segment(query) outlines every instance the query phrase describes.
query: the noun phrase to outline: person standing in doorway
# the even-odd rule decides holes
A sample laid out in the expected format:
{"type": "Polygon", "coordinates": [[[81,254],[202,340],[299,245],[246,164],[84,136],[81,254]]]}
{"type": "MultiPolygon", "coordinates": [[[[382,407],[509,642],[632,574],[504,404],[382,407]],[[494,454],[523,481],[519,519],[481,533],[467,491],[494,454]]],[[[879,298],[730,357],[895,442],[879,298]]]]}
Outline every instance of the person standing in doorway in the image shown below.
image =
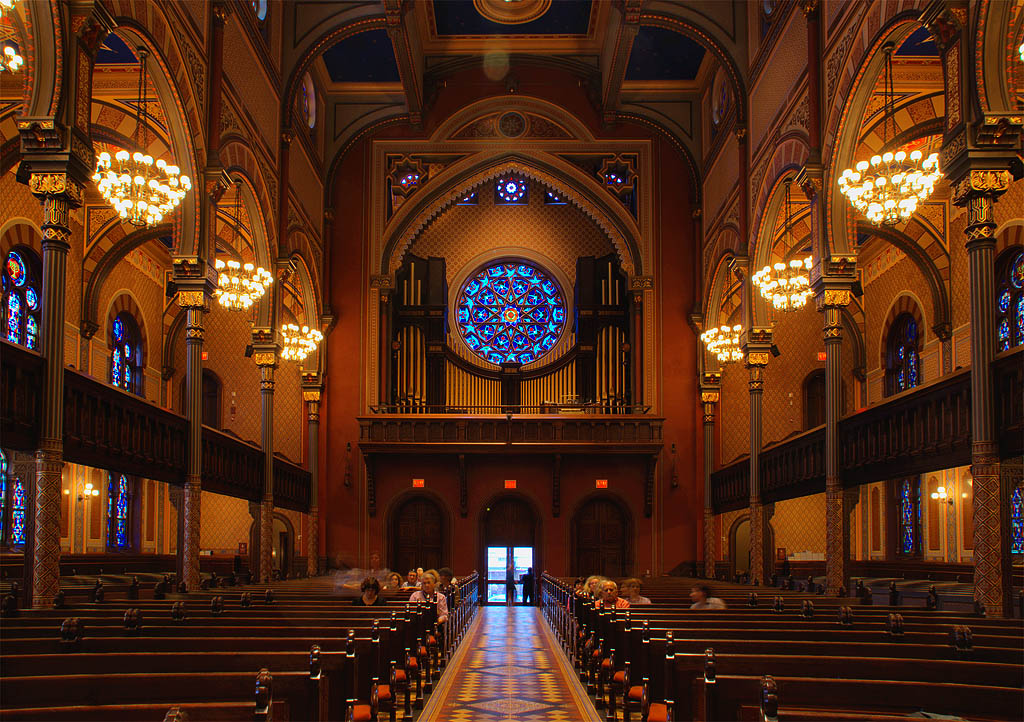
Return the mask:
{"type": "Polygon", "coordinates": [[[535,594],[535,578],[533,568],[531,567],[521,576],[520,580],[523,586],[523,601],[524,605],[530,605],[534,604],[535,594]]]}
{"type": "Polygon", "coordinates": [[[506,605],[511,606],[515,604],[516,600],[515,576],[514,562],[510,554],[507,562],[506,571],[506,605]]]}

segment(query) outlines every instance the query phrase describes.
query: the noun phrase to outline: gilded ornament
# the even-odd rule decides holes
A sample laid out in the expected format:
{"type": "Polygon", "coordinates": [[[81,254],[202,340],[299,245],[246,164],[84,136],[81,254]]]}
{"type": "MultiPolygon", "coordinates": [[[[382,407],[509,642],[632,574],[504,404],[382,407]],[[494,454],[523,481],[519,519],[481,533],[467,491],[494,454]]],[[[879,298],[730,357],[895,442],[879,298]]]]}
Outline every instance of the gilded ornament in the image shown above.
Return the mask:
{"type": "Polygon", "coordinates": [[[302,393],[303,400],[309,402],[319,402],[321,399],[321,390],[304,390],[302,393]]]}
{"type": "Polygon", "coordinates": [[[971,170],[960,180],[954,184],[953,191],[954,205],[964,205],[970,197],[979,195],[996,196],[1000,195],[1008,189],[1012,174],[1007,170],[971,170]]]}
{"type": "Polygon", "coordinates": [[[259,352],[253,354],[253,360],[257,366],[274,366],[276,363],[276,354],[273,352],[259,352]]]}
{"type": "Polygon", "coordinates": [[[769,353],[765,352],[751,352],[747,354],[747,365],[750,366],[762,367],[767,365],[769,360],[769,353]]]}
{"type": "Polygon", "coordinates": [[[702,403],[717,403],[720,397],[720,393],[716,391],[705,391],[701,393],[701,399],[702,403]]]}
{"type": "Polygon", "coordinates": [[[205,307],[205,295],[203,291],[178,291],[178,305],[181,307],[205,307]]]}
{"type": "Polygon", "coordinates": [[[642,275],[640,276],[633,276],[629,279],[630,285],[630,290],[654,290],[654,278],[650,275],[642,275]]]}

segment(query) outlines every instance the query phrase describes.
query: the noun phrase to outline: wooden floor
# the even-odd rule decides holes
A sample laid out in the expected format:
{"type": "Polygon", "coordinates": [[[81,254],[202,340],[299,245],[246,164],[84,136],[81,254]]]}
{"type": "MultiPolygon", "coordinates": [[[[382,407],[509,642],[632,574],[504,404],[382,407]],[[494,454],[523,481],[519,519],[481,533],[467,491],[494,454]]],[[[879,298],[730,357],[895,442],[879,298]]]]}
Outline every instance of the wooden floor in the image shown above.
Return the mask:
{"type": "Polygon", "coordinates": [[[469,632],[448,666],[419,718],[419,722],[469,722],[479,720],[549,720],[553,722],[601,721],[537,607],[485,606],[481,608],[469,632]]]}

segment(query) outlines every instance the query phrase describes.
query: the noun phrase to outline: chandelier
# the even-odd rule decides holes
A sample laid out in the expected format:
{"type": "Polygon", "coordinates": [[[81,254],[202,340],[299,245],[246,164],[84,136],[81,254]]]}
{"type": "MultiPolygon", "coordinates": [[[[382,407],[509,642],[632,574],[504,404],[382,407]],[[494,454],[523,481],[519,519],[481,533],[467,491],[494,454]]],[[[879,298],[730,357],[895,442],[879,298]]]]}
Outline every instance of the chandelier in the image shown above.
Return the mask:
{"type": "Polygon", "coordinates": [[[705,345],[709,353],[717,357],[720,364],[724,364],[741,361],[743,357],[743,353],[740,347],[739,338],[742,326],[738,324],[731,327],[727,325],[711,328],[701,334],[701,340],[705,345]]]}
{"type": "Polygon", "coordinates": [[[319,330],[305,326],[300,327],[295,324],[285,324],[281,329],[283,340],[281,355],[284,359],[302,361],[306,359],[308,355],[315,351],[323,338],[323,334],[319,330]]]}
{"type": "MultiPolygon", "coordinates": [[[[809,273],[812,263],[812,256],[799,259],[792,259],[788,263],[783,261],[767,265],[751,276],[751,281],[760,293],[776,310],[785,311],[795,310],[803,307],[811,294],[809,283],[809,273]]],[[[791,201],[791,180],[786,180],[785,187],[786,219],[784,233],[784,238],[788,236],[790,250],[793,245],[793,221],[791,201]]]]}
{"type": "MultiPolygon", "coordinates": [[[[261,267],[257,267],[252,263],[243,264],[236,260],[225,261],[217,258],[215,265],[218,275],[218,287],[214,292],[214,296],[222,306],[229,310],[238,311],[247,310],[262,297],[273,280],[272,274],[261,267]]],[[[240,188],[237,182],[235,188],[234,222],[232,224],[232,246],[238,248],[238,226],[240,222],[240,188]]]]}
{"type": "MultiPolygon", "coordinates": [[[[888,151],[857,163],[855,169],[845,169],[838,181],[842,192],[853,206],[875,224],[894,225],[907,220],[915,211],[919,202],[925,200],[932,194],[935,184],[942,176],[938,166],[938,152],[932,152],[926,158],[919,149],[909,153],[888,151]]],[[[895,47],[893,43],[887,43],[882,47],[885,54],[883,126],[883,148],[895,137],[895,105],[893,83],[892,56],[895,47]]]]}
{"type": "MultiPolygon", "coordinates": [[[[13,27],[9,25],[9,21],[5,21],[0,30],[0,40],[3,44],[0,56],[0,73],[4,72],[17,73],[23,64],[23,58],[18,52],[15,33],[13,27]]],[[[0,20],[12,13],[16,0],[0,0],[0,20]]]]}
{"type": "Polygon", "coordinates": [[[13,10],[17,0],[0,0],[0,18],[2,18],[13,10]]]}
{"type": "Polygon", "coordinates": [[[179,204],[191,187],[189,176],[180,175],[180,169],[162,159],[154,160],[145,150],[147,146],[147,128],[145,120],[148,102],[146,75],[146,59],[149,51],[139,47],[140,74],[134,143],[136,150],[117,149],[113,157],[107,151],[99,154],[93,179],[99,191],[123,219],[136,226],[155,226],[179,204]]]}
{"type": "Polygon", "coordinates": [[[6,72],[15,73],[19,71],[23,63],[23,58],[12,45],[4,45],[2,51],[2,57],[0,57],[0,72],[6,72]]]}

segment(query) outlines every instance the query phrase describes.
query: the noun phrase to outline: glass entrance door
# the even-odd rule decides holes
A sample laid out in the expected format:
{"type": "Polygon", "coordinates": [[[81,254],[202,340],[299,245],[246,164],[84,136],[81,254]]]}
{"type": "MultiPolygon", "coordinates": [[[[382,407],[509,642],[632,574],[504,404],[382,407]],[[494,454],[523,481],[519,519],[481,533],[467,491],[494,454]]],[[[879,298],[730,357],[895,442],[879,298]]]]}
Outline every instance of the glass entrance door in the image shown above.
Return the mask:
{"type": "Polygon", "coordinates": [[[510,602],[518,604],[523,603],[523,592],[521,578],[533,564],[533,547],[513,547],[493,546],[486,549],[486,604],[506,604],[510,602]],[[510,599],[508,581],[513,581],[513,592],[510,599]]]}

